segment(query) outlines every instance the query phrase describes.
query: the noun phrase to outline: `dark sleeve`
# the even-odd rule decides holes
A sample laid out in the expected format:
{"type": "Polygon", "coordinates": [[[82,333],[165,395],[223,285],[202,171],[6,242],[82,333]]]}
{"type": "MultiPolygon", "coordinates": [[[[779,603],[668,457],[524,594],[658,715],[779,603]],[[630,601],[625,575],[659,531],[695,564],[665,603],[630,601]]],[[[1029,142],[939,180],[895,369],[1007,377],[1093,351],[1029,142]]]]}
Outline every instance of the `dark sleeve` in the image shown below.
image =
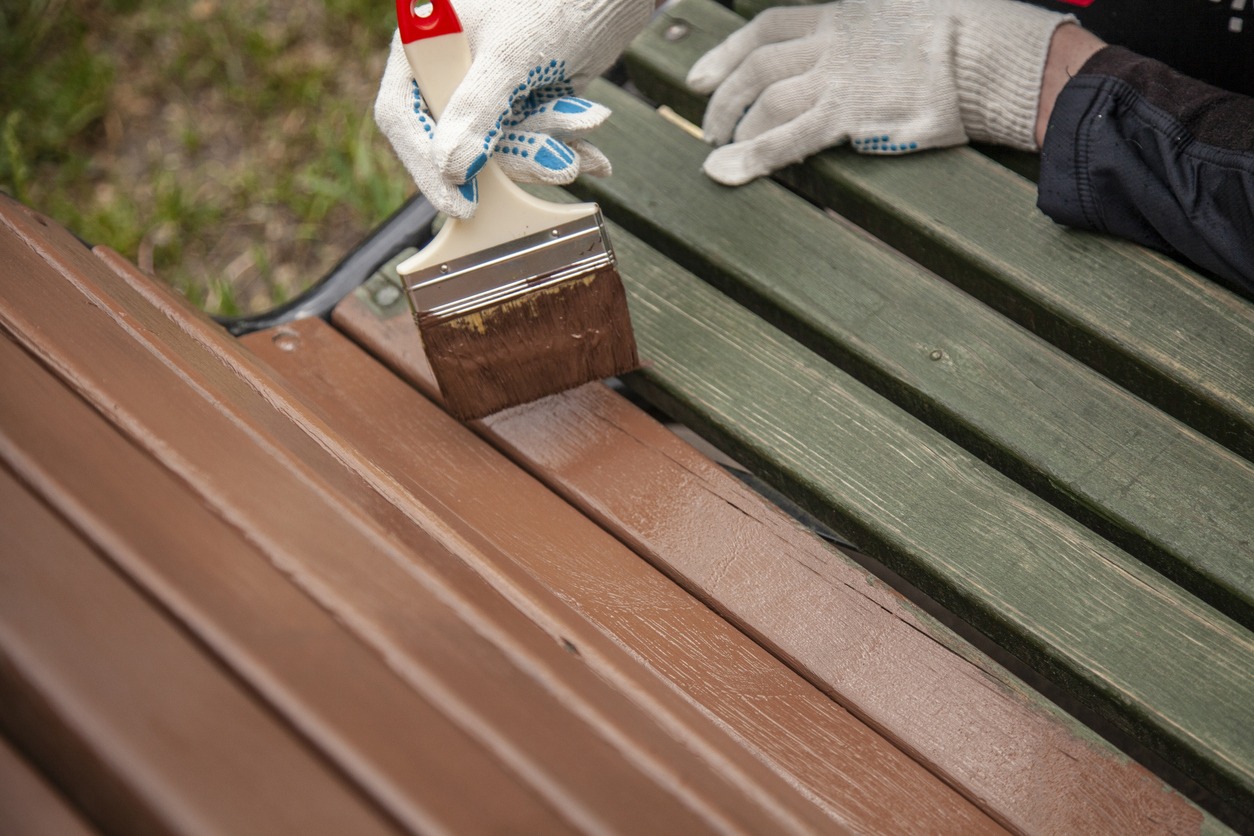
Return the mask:
{"type": "Polygon", "coordinates": [[[1107,232],[1183,257],[1254,294],[1254,99],[1224,91],[1181,75],[1161,63],[1118,47],[1106,47],[1096,53],[1064,87],[1055,105],[1042,147],[1038,206],[1055,221],[1074,227],[1107,232]]]}

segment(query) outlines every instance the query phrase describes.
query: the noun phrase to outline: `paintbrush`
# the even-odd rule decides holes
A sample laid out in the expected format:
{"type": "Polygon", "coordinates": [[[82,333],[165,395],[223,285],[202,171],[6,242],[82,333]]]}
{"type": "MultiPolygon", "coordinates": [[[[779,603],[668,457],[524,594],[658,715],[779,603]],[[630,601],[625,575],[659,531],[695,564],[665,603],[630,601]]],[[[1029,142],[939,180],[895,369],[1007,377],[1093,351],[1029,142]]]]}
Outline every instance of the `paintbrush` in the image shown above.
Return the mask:
{"type": "MultiPolygon", "coordinates": [[[[449,218],[427,247],[398,266],[426,353],[448,412],[463,420],[476,418],[595,380],[612,377],[640,367],[624,291],[599,208],[593,203],[557,204],[528,195],[490,161],[476,174],[477,211],[471,220],[449,218]]],[[[396,0],[399,29],[407,60],[428,107],[436,120],[472,62],[468,43],[449,0],[396,0]]]]}

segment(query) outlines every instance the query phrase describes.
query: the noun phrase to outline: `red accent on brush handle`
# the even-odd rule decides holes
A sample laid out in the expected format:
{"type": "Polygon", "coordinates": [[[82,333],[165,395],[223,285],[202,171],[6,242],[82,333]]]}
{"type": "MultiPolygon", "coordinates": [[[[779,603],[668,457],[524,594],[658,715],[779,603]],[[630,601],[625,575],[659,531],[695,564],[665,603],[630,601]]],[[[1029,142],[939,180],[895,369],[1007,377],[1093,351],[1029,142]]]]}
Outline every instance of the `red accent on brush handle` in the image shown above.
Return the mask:
{"type": "Polygon", "coordinates": [[[449,0],[396,0],[397,20],[402,42],[406,44],[442,35],[462,32],[462,27],[449,0]],[[422,18],[414,10],[430,6],[431,13],[422,18]]]}

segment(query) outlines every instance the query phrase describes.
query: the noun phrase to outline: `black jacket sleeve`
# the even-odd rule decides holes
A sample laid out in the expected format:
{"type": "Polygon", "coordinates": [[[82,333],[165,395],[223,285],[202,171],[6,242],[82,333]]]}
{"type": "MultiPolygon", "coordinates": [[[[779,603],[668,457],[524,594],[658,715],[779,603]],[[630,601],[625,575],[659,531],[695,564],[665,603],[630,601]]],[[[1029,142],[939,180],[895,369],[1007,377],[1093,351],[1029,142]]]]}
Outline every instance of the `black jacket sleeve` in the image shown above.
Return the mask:
{"type": "Polygon", "coordinates": [[[1055,105],[1043,142],[1038,206],[1055,221],[1075,227],[1112,233],[1186,258],[1250,293],[1254,293],[1254,99],[1223,91],[1177,73],[1165,65],[1118,47],[1106,47],[1095,54],[1063,88],[1055,105]]]}

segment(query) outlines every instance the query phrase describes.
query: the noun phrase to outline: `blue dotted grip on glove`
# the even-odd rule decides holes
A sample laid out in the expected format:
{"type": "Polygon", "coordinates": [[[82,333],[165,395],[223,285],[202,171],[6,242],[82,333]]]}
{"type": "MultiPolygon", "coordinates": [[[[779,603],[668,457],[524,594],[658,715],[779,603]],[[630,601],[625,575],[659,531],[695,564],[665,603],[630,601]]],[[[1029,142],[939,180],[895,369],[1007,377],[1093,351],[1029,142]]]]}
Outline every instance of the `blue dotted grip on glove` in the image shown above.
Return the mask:
{"type": "Polygon", "coordinates": [[[433,121],[430,112],[425,103],[422,97],[416,81],[411,81],[412,92],[413,96],[413,111],[417,116],[419,122],[423,129],[425,134],[430,135],[433,129],[433,121]]]}
{"type": "Polygon", "coordinates": [[[851,141],[855,150],[861,153],[887,154],[898,153],[905,153],[919,149],[918,142],[894,142],[888,133],[864,138],[856,138],[851,141]]]}
{"type": "MultiPolygon", "coordinates": [[[[422,127],[426,137],[430,140],[434,124],[434,120],[422,96],[416,81],[411,81],[411,86],[413,97],[413,112],[417,115],[419,123],[422,127]]],[[[477,187],[474,181],[468,176],[467,181],[457,187],[459,191],[465,199],[471,202],[477,202],[477,187]]],[[[483,162],[487,162],[484,156],[483,162]]],[[[482,162],[478,167],[482,168],[482,162]]]]}
{"type": "Polygon", "coordinates": [[[564,143],[546,135],[516,130],[529,118],[545,112],[551,107],[555,113],[578,114],[592,108],[592,103],[575,96],[574,89],[567,74],[565,61],[553,59],[546,65],[537,66],[528,72],[528,78],[514,89],[505,108],[497,119],[495,128],[488,131],[483,140],[484,153],[477,157],[466,173],[469,180],[482,168],[496,141],[496,151],[532,159],[538,164],[556,172],[575,164],[575,153],[564,143]],[[531,148],[540,140],[544,141],[538,149],[531,148]]]}
{"type": "MultiPolygon", "coordinates": [[[[546,133],[526,130],[526,120],[550,111],[556,114],[576,116],[596,106],[588,100],[574,95],[574,88],[567,75],[565,62],[555,59],[530,71],[527,79],[513,90],[504,109],[495,121],[495,126],[487,131],[482,140],[482,151],[467,168],[464,183],[457,187],[461,195],[470,202],[478,202],[475,178],[492,154],[511,155],[552,171],[562,171],[579,163],[576,151],[564,142],[546,133]]],[[[436,121],[426,104],[416,81],[411,81],[413,109],[426,137],[431,140],[436,121]]]]}

